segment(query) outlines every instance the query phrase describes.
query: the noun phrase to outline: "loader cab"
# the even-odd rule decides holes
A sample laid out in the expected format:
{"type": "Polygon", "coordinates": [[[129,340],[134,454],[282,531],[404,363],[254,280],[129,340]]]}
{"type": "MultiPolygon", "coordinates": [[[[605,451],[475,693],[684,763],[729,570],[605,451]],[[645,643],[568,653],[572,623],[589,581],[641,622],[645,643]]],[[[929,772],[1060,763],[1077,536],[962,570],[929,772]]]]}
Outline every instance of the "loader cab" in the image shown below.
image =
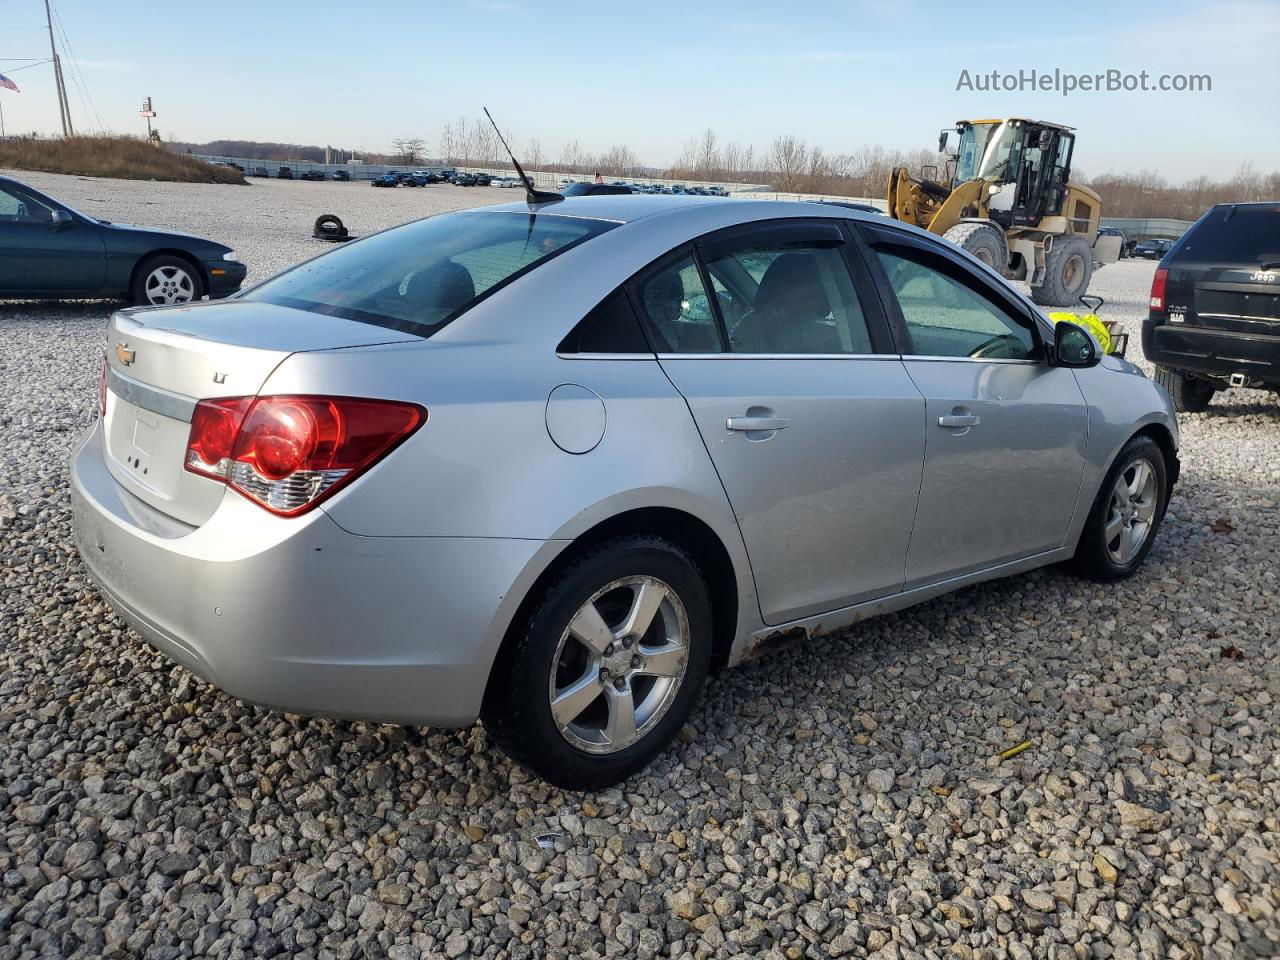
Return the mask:
{"type": "Polygon", "coordinates": [[[993,188],[988,196],[989,217],[1006,228],[1035,227],[1046,217],[1060,215],[1066,198],[1074,136],[1070,129],[1062,126],[1017,119],[994,121],[963,121],[957,125],[959,140],[954,162],[953,188],[970,180],[987,180],[993,188]]]}

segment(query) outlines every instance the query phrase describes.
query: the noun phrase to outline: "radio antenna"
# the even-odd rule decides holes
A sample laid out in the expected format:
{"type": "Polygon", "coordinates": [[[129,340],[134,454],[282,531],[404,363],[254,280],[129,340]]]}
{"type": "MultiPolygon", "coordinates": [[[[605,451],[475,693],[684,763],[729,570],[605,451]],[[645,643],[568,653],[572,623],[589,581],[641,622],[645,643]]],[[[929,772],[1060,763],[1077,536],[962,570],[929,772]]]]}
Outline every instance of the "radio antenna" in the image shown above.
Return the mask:
{"type": "Polygon", "coordinates": [[[504,148],[508,154],[515,169],[526,190],[527,203],[532,204],[540,204],[560,201],[565,198],[560,194],[555,192],[536,190],[528,175],[517,160],[487,108],[482,107],[504,148]]]}

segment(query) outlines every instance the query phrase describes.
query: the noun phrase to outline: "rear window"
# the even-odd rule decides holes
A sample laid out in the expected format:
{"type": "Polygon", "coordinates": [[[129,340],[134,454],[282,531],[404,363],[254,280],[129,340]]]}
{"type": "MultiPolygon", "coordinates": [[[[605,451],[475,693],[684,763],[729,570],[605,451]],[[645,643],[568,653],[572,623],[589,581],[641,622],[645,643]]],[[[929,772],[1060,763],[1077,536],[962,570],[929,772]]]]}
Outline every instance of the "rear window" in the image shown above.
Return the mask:
{"type": "Polygon", "coordinates": [[[440,215],[379,233],[307,262],[243,294],[243,299],[277,304],[373,324],[426,337],[433,334],[483,298],[543,262],[614,227],[614,223],[542,214],[470,212],[440,215]]]}
{"type": "Polygon", "coordinates": [[[1178,256],[1200,261],[1256,263],[1265,258],[1280,259],[1280,205],[1238,205],[1214,208],[1192,227],[1180,245],[1178,256]]]}

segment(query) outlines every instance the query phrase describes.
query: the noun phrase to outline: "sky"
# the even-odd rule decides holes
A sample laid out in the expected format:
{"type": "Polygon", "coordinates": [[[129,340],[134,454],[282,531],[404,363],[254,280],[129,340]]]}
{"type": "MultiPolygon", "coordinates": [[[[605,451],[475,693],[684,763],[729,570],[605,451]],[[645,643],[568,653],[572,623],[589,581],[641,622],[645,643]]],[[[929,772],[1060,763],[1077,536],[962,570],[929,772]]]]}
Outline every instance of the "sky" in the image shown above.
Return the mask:
{"type": "MultiPolygon", "coordinates": [[[[811,0],[795,5],[754,0],[618,4],[485,0],[340,2],[174,3],[170,0],[53,0],[76,129],[146,133],[139,102],[151,95],[162,136],[175,140],[250,139],[389,151],[393,138],[422,137],[431,154],[444,124],[461,116],[474,120],[486,105],[520,145],[536,137],[549,159],[570,139],[592,153],[625,143],[649,166],[675,161],[684,143],[711,127],[722,141],[750,142],[760,153],[776,135],[793,134],[836,154],[872,145],[909,150],[936,146],[938,130],[961,118],[1027,116],[1077,127],[1074,167],[1088,175],[1151,170],[1175,183],[1200,175],[1227,179],[1245,163],[1264,173],[1280,167],[1280,0],[1229,0],[1225,3],[1094,0],[1006,5],[908,0],[811,0]],[[1195,92],[980,90],[979,75],[1057,70],[1078,74],[1106,72],[1209,75],[1212,90],[1195,92]]],[[[0,29],[0,68],[22,91],[0,90],[6,132],[58,132],[52,67],[26,64],[49,55],[42,0],[5,0],[0,29]]]]}

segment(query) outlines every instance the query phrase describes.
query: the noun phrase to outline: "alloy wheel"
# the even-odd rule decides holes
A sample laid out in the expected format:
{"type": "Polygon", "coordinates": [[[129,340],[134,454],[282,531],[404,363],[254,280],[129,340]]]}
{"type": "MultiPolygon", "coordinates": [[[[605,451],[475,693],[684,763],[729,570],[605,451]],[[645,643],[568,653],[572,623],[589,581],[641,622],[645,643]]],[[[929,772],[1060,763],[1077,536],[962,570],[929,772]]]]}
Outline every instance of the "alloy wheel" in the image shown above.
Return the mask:
{"type": "Polygon", "coordinates": [[[1109,501],[1104,536],[1109,557],[1116,565],[1125,566],[1139,553],[1151,532],[1158,504],[1158,487],[1156,471],[1146,459],[1135,459],[1117,476],[1109,501]]]}
{"type": "Polygon", "coordinates": [[[600,589],[579,608],[562,634],[553,659],[549,687],[549,703],[553,719],[562,736],[577,749],[596,754],[613,754],[639,741],[655,727],[672,704],[684,678],[689,658],[690,632],[687,612],[677,593],[665,583],[652,576],[634,576],[617,579],[600,589]]]}
{"type": "Polygon", "coordinates": [[[148,274],[144,283],[144,291],[148,302],[154,305],[169,305],[193,301],[195,294],[195,286],[191,275],[181,268],[173,265],[165,265],[156,268],[148,274]]]}

